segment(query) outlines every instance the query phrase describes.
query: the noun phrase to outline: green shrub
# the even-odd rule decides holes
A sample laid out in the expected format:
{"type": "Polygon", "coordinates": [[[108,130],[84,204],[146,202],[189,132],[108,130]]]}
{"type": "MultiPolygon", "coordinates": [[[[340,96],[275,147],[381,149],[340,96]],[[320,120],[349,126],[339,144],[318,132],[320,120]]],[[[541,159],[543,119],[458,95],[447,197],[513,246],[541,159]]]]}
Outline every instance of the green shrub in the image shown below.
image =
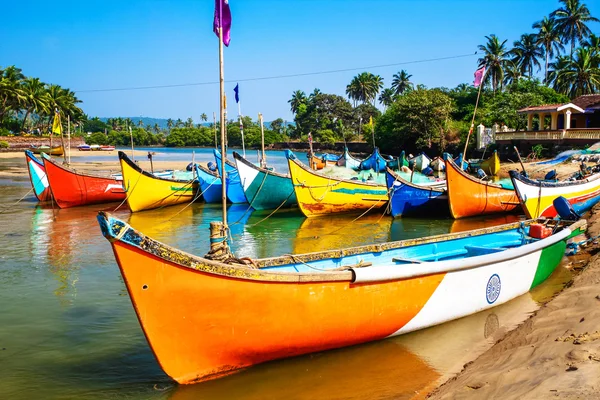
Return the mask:
{"type": "Polygon", "coordinates": [[[0,141],[0,148],[4,149],[9,147],[9,143],[5,141],[0,141]]]}

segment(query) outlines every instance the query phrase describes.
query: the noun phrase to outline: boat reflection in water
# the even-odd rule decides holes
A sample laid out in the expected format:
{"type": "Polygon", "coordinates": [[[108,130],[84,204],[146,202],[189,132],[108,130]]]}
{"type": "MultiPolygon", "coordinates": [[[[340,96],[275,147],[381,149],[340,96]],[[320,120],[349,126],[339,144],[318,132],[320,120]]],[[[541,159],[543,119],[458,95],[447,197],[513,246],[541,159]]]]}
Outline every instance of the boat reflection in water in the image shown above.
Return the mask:
{"type": "Polygon", "coordinates": [[[494,214],[477,217],[452,220],[451,228],[450,232],[453,233],[476,229],[485,228],[512,223],[526,218],[522,215],[516,214],[492,215],[494,214]]]}
{"type": "Polygon", "coordinates": [[[548,301],[548,291],[555,293],[570,279],[570,272],[561,265],[548,280],[530,292],[492,309],[419,331],[377,342],[260,364],[223,378],[191,385],[174,386],[170,393],[169,400],[195,400],[221,398],[253,400],[269,398],[311,399],[322,398],[351,399],[390,398],[421,399],[438,385],[455,374],[461,371],[465,363],[471,361],[484,352],[507,332],[513,329],[539,307],[539,301],[548,301]]]}

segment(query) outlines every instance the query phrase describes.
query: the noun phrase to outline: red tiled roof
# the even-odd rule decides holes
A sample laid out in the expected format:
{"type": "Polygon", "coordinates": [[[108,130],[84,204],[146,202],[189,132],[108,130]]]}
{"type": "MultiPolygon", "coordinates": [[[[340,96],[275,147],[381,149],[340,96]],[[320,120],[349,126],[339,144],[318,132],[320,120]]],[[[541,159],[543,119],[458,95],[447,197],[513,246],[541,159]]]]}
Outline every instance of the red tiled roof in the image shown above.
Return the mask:
{"type": "Polygon", "coordinates": [[[547,110],[555,110],[559,107],[565,104],[558,104],[552,104],[536,106],[532,106],[528,107],[518,110],[518,112],[536,111],[547,110]]]}
{"type": "Polygon", "coordinates": [[[585,110],[587,108],[596,105],[600,104],[600,94],[589,94],[591,95],[586,95],[580,96],[571,101],[573,102],[572,103],[585,110]]]}

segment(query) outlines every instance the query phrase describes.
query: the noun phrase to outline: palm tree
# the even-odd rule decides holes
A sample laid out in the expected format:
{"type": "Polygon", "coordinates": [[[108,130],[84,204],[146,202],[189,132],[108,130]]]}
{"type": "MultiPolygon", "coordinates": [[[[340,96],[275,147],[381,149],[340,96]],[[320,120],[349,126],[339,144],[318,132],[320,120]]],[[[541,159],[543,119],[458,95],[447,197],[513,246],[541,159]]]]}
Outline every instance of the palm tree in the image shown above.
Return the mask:
{"type": "Polygon", "coordinates": [[[595,56],[600,56],[600,37],[594,34],[590,34],[590,35],[586,40],[582,42],[582,46],[584,47],[588,47],[592,52],[595,56]]]}
{"type": "Polygon", "coordinates": [[[202,113],[200,117],[201,121],[207,121],[207,117],[208,118],[206,114],[204,113],[202,113]]]}
{"type": "Polygon", "coordinates": [[[191,128],[195,127],[194,126],[194,123],[192,118],[190,116],[186,121],[186,127],[191,128]]]}
{"type": "Polygon", "coordinates": [[[23,83],[24,105],[26,112],[23,119],[22,128],[24,130],[27,119],[32,112],[39,114],[43,112],[49,112],[49,102],[48,95],[46,91],[45,84],[38,78],[28,78],[23,81],[23,83]]]}
{"type": "Polygon", "coordinates": [[[556,60],[549,64],[548,84],[551,84],[553,89],[558,92],[564,94],[568,92],[568,83],[564,80],[565,78],[564,72],[569,68],[570,62],[570,58],[567,56],[558,56],[556,60]]]}
{"type": "Polygon", "coordinates": [[[571,47],[570,55],[570,59],[573,59],[573,53],[577,41],[581,42],[590,35],[591,31],[586,24],[588,22],[600,22],[597,18],[591,16],[590,12],[586,5],[577,0],[559,0],[564,6],[552,12],[550,17],[555,19],[557,27],[562,34],[565,43],[570,43],[571,47]]]}
{"type": "Polygon", "coordinates": [[[394,102],[396,94],[394,90],[390,88],[385,88],[381,93],[378,100],[385,108],[389,107],[394,102]]]}
{"type": "Polygon", "coordinates": [[[567,68],[560,72],[559,79],[567,84],[568,94],[571,98],[583,95],[596,93],[594,92],[600,88],[600,70],[597,66],[597,60],[595,60],[590,49],[581,47],[575,50],[574,57],[569,63],[567,68]]]}
{"type": "Polygon", "coordinates": [[[496,35],[493,34],[489,36],[485,36],[488,42],[484,45],[479,45],[478,47],[484,54],[484,56],[478,60],[479,66],[480,67],[486,66],[486,73],[483,84],[484,84],[490,81],[494,92],[495,92],[497,88],[502,86],[504,74],[504,65],[506,61],[508,53],[505,47],[507,39],[501,42],[496,35]]]}
{"type": "Polygon", "coordinates": [[[174,125],[174,121],[170,118],[168,119],[167,120],[167,125],[169,132],[171,132],[171,128],[172,129],[174,125]]]}
{"type": "Polygon", "coordinates": [[[545,56],[544,81],[547,85],[548,79],[548,71],[549,59],[554,57],[555,54],[559,54],[564,48],[560,36],[560,31],[558,30],[554,19],[546,17],[540,21],[536,22],[531,26],[535,29],[538,29],[537,38],[537,44],[543,47],[545,56]]]}
{"type": "Polygon", "coordinates": [[[182,126],[184,125],[182,120],[179,118],[178,118],[175,123],[175,127],[177,128],[182,126]]]}
{"type": "Polygon", "coordinates": [[[10,112],[19,110],[20,106],[23,102],[25,100],[22,88],[22,82],[25,78],[20,69],[14,66],[10,66],[2,70],[0,68],[0,124],[10,112]]]}
{"type": "Polygon", "coordinates": [[[139,119],[137,125],[139,126],[137,127],[141,127],[145,124],[144,123],[142,119],[139,119]]]}
{"type": "Polygon", "coordinates": [[[58,110],[64,118],[68,117],[72,123],[77,123],[82,121],[85,117],[83,111],[75,104],[82,103],[76,96],[74,92],[58,85],[53,84],[46,87],[46,89],[48,104],[46,115],[49,123],[54,114],[54,110],[58,110]]]}
{"type": "Polygon", "coordinates": [[[413,76],[405,71],[406,70],[402,70],[398,73],[393,75],[393,79],[392,82],[391,87],[397,95],[402,95],[406,91],[412,89],[413,84],[409,79],[413,76]]]}
{"type": "Polygon", "coordinates": [[[298,112],[298,109],[301,104],[306,104],[307,100],[306,95],[303,91],[299,90],[296,90],[293,94],[291,99],[287,101],[289,102],[291,111],[295,114],[298,112]]]}
{"type": "Polygon", "coordinates": [[[513,42],[513,49],[510,50],[510,54],[514,57],[512,61],[520,67],[523,74],[529,72],[529,77],[533,78],[533,67],[536,66],[538,71],[540,70],[541,66],[538,58],[543,57],[543,50],[538,45],[538,40],[536,34],[523,34],[518,41],[513,42]]]}
{"type": "Polygon", "coordinates": [[[514,61],[507,60],[505,64],[504,71],[504,77],[503,82],[504,86],[507,86],[518,83],[518,81],[522,78],[523,74],[522,75],[522,70],[514,61]]]}
{"type": "Polygon", "coordinates": [[[351,100],[353,100],[355,106],[358,101],[362,101],[364,103],[375,101],[380,90],[383,86],[383,77],[367,72],[363,72],[353,78],[349,85],[346,88],[346,93],[351,100]]]}
{"type": "Polygon", "coordinates": [[[323,93],[322,92],[320,89],[316,88],[315,88],[311,94],[309,95],[309,99],[313,99],[319,95],[323,93]]]}

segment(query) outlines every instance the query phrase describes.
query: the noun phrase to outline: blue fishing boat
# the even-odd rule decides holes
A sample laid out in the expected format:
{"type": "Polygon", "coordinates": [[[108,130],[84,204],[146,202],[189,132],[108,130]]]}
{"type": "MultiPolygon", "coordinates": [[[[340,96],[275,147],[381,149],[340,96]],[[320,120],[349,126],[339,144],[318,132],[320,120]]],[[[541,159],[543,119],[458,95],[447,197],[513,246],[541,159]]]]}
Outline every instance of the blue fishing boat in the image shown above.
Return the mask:
{"type": "Polygon", "coordinates": [[[381,155],[378,148],[376,147],[373,153],[367,158],[360,163],[360,170],[367,170],[372,169],[377,172],[384,172],[388,161],[381,155]]]}
{"type": "Polygon", "coordinates": [[[222,198],[222,182],[220,177],[216,173],[201,165],[197,164],[195,171],[199,183],[201,192],[204,199],[206,203],[216,203],[221,202],[222,198]]]}
{"type": "Polygon", "coordinates": [[[337,161],[337,166],[344,167],[355,170],[360,170],[360,168],[361,160],[359,160],[355,158],[350,155],[347,147],[344,148],[344,153],[341,155],[337,161]]]}
{"type": "Polygon", "coordinates": [[[434,181],[430,184],[424,185],[423,184],[417,185],[406,180],[389,168],[386,169],[386,179],[390,200],[390,212],[393,217],[412,216],[418,216],[445,215],[449,213],[448,200],[445,181],[434,181]]]}
{"type": "Polygon", "coordinates": [[[233,203],[245,203],[247,202],[237,169],[234,163],[226,159],[225,160],[225,175],[221,169],[221,153],[216,149],[213,150],[219,174],[221,177],[226,176],[226,186],[228,200],[233,203]]]}

